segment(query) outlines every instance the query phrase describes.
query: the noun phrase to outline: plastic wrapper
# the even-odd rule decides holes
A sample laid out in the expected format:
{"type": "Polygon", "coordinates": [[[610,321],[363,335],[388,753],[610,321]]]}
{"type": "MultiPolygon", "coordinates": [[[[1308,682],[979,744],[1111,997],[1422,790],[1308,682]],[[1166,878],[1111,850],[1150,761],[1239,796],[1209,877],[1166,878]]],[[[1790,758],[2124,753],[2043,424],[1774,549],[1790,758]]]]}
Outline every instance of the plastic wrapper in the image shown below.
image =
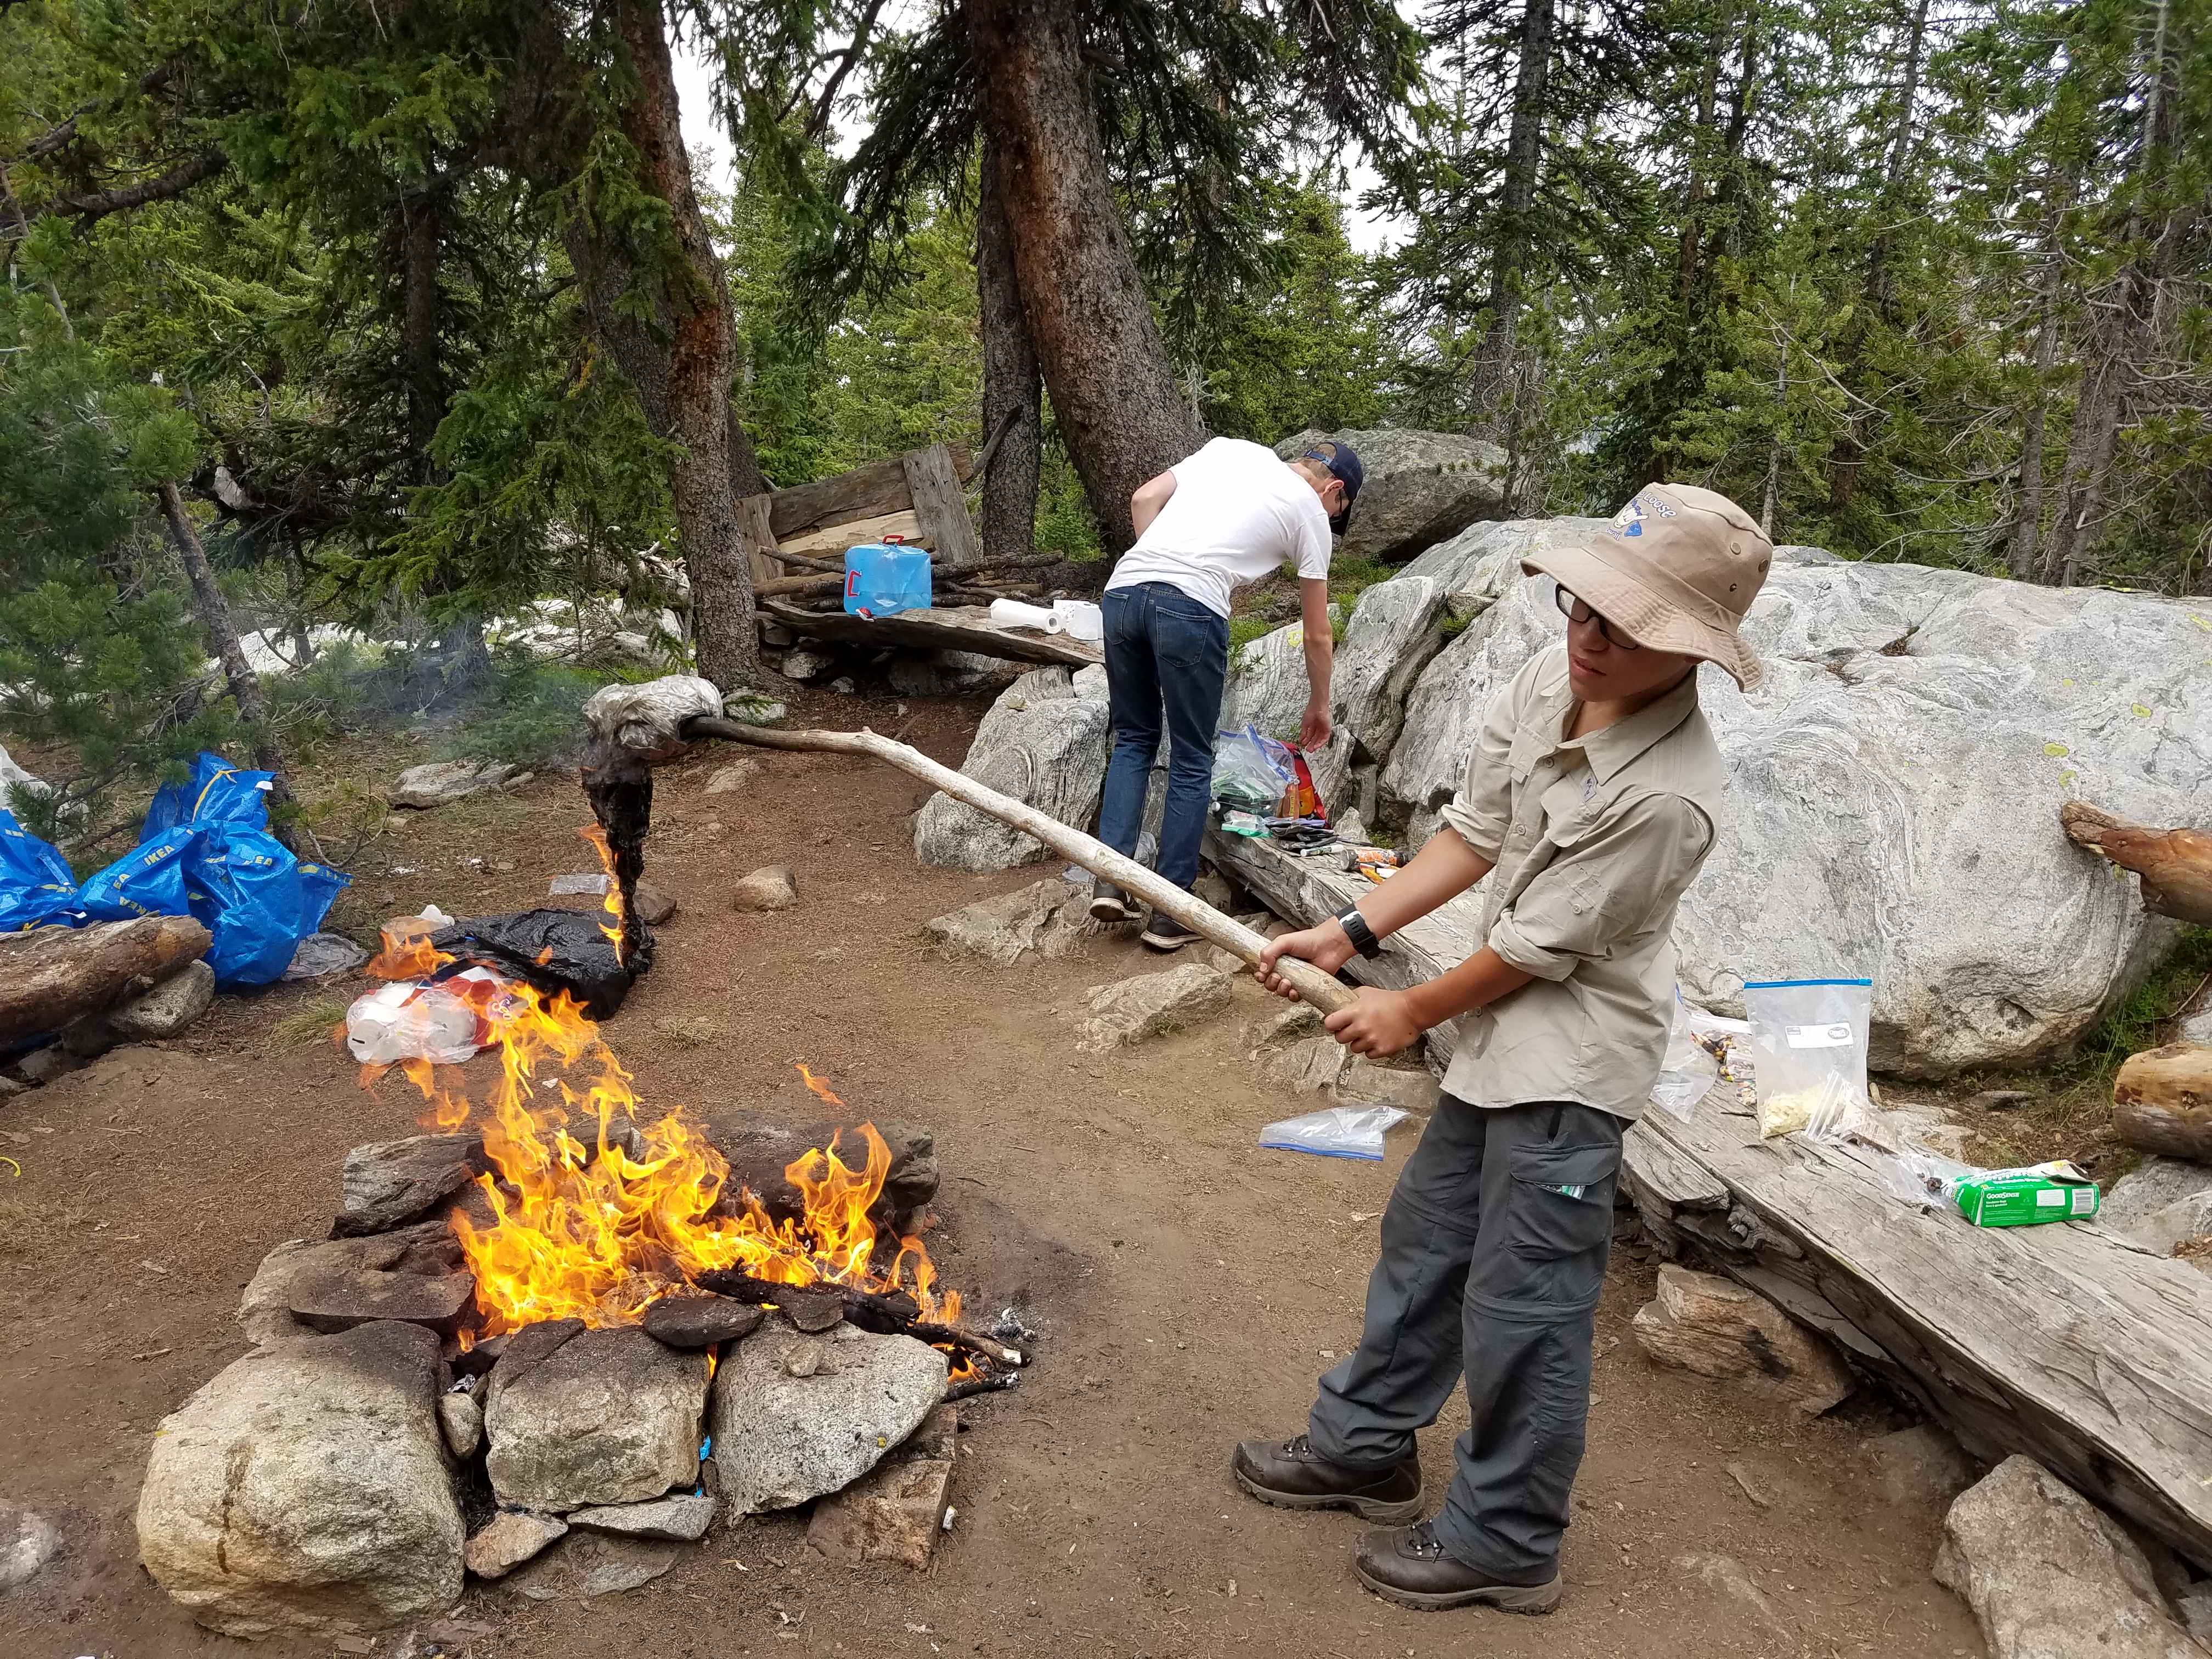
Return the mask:
{"type": "Polygon", "coordinates": [[[1747,982],[1743,998],[1751,1028],[1747,1040],[1754,1064],[1759,1130],[1763,1138],[1802,1131],[1818,1112],[1828,1118],[1874,1109],[1867,1094],[1867,1063],[1872,981],[1863,978],[1747,982]]]}
{"type": "Polygon", "coordinates": [[[1255,726],[1248,725],[1241,732],[1218,732],[1215,747],[1212,788],[1215,798],[1230,806],[1261,815],[1272,814],[1296,779],[1286,745],[1258,732],[1255,726]]]}
{"type": "Polygon", "coordinates": [[[462,1064],[480,1048],[478,1015],[464,997],[438,986],[392,981],[360,997],[349,1008],[346,1019],[346,1046],[356,1061],[366,1065],[388,1065],[411,1059],[425,1059],[439,1064],[462,1064]]]}
{"type": "Polygon", "coordinates": [[[1720,1060],[1711,1048],[1697,1041],[1688,1021],[1688,1006],[1677,989],[1674,1021],[1659,1075],[1649,1093],[1650,1103],[1680,1121],[1688,1121],[1696,1105],[1721,1078],[1720,1060]]]}
{"type": "Polygon", "coordinates": [[[1307,1152],[1321,1156],[1369,1161],[1382,1159],[1385,1132],[1408,1115],[1403,1110],[1390,1107],[1334,1107],[1268,1124],[1261,1132],[1258,1145],[1263,1148],[1307,1152]]]}
{"type": "Polygon", "coordinates": [[[369,953],[351,939],[337,933],[315,933],[301,940],[282,979],[291,981],[320,978],[354,969],[368,961],[369,953]]]}
{"type": "Polygon", "coordinates": [[[618,957],[613,943],[603,932],[606,913],[540,908],[512,914],[462,920],[431,935],[430,946],[465,963],[476,963],[531,983],[550,996],[566,991],[580,1005],[587,1018],[607,1018],[619,1009],[635,978],[650,968],[653,942],[650,930],[640,924],[636,945],[627,958],[618,957]]]}

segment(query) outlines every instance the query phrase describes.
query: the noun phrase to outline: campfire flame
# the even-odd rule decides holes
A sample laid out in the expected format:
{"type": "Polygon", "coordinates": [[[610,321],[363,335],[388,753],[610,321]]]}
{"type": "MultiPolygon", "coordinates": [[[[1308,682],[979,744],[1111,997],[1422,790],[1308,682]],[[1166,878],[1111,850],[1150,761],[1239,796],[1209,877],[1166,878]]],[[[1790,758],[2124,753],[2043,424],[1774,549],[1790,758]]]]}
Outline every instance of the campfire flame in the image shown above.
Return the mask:
{"type": "MultiPolygon", "coordinates": [[[[801,1287],[826,1281],[875,1293],[908,1292],[928,1321],[957,1319],[959,1295],[936,1291],[937,1272],[919,1237],[898,1238],[890,1252],[868,1213],[889,1176],[891,1153],[872,1123],[859,1127],[866,1157],[851,1164],[837,1138],[792,1162],[784,1175],[805,1200],[799,1218],[775,1220],[750,1190],[724,1202],[729,1165],[703,1129],[678,1108],[651,1124],[639,1124],[629,1076],[572,998],[517,983],[479,1010],[500,1060],[500,1076],[482,1110],[468,1097],[459,1069],[404,1061],[404,1072],[430,1102],[440,1130],[480,1124],[491,1170],[477,1185],[494,1219],[482,1227],[460,1210],[451,1219],[477,1283],[482,1338],[544,1320],[575,1316],[593,1327],[636,1322],[649,1304],[704,1270],[737,1268],[769,1282],[801,1287]],[[588,1143],[571,1133],[572,1114],[592,1124],[588,1143]]],[[[827,1103],[843,1104],[804,1066],[807,1085],[827,1103]]]]}
{"type": "Polygon", "coordinates": [[[617,963],[623,962],[626,920],[624,903],[615,867],[614,855],[603,826],[594,823],[579,828],[578,834],[595,848],[607,876],[608,884],[603,907],[611,920],[601,924],[601,931],[612,945],[617,963]]]}

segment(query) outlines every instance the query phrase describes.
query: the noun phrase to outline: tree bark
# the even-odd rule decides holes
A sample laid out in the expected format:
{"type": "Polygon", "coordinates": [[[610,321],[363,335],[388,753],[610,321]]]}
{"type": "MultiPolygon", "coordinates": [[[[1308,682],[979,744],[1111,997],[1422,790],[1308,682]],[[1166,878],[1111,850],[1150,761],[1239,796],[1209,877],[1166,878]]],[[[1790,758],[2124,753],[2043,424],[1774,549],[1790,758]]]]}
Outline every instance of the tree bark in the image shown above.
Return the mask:
{"type": "MultiPolygon", "coordinates": [[[[294,800],[287,769],[274,738],[266,700],[240,642],[234,620],[175,483],[165,481],[156,487],[161,507],[185,569],[208,644],[222,665],[228,689],[247,730],[253,766],[273,775],[268,802],[272,809],[294,800]]],[[[279,823],[270,831],[289,848],[293,845],[289,831],[279,823]]]]}
{"type": "Polygon", "coordinates": [[[2039,285],[2038,338],[2034,362],[2035,390],[2023,422],[2020,494],[2015,526],[2008,560],[2008,572],[2016,580],[2033,580],[2037,574],[2045,482],[2045,437],[2049,379],[2056,361],[2057,298],[2063,259],[2054,234],[2044,276],[2039,285]]]}
{"type": "Polygon", "coordinates": [[[402,297],[402,371],[405,389],[410,465],[417,484],[435,483],[437,472],[429,451],[445,410],[445,392],[441,349],[441,299],[439,279],[441,249],[439,192],[434,189],[402,194],[395,204],[399,226],[402,297]]]}
{"type": "Polygon", "coordinates": [[[1556,39],[1555,0],[1526,0],[1499,215],[1499,230],[1492,258],[1489,324],[1469,400],[1482,419],[1493,421],[1496,410],[1487,408],[1503,394],[1510,376],[1532,233],[1528,220],[1541,167],[1548,81],[1556,39]]]}
{"type": "Polygon", "coordinates": [[[637,85],[621,117],[623,133],[636,152],[639,186],[668,204],[679,261],[669,262],[659,250],[639,246],[603,219],[580,213],[566,235],[594,332],[635,388],[648,429],[680,448],[670,472],[680,550],[691,586],[698,672],[726,691],[749,684],[759,672],[753,593],[736,501],[766,489],[754,454],[728,400],[735,355],[735,328],[726,285],[694,191],[660,0],[615,0],[614,14],[637,85]],[[648,321],[617,306],[634,289],[641,290],[653,313],[648,321]]]}
{"type": "Polygon", "coordinates": [[[988,71],[979,77],[980,118],[992,157],[1030,337],[1058,423],[1111,550],[1119,553],[1135,539],[1128,499],[1138,487],[1193,451],[1200,435],[1182,398],[1115,200],[1081,42],[1083,14],[1075,0],[968,0],[967,16],[973,52],[988,71]]]}
{"type": "Polygon", "coordinates": [[[1032,551],[1041,465],[1041,374],[1028,330],[1006,216],[997,181],[995,157],[987,143],[982,161],[977,232],[977,273],[983,349],[982,441],[998,441],[986,471],[981,495],[981,541],[986,561],[1022,556],[1032,551]]]}

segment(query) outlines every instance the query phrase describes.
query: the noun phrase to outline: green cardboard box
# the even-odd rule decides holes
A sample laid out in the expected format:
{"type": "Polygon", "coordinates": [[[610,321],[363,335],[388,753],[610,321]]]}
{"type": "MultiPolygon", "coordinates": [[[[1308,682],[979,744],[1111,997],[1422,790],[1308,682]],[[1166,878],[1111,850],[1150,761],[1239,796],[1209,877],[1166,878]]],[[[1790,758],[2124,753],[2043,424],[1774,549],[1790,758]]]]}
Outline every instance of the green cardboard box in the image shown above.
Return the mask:
{"type": "Polygon", "coordinates": [[[2094,1181],[2072,1164],[2056,1162],[2028,1168],[1983,1172],[1956,1182],[1953,1194],[1964,1217],[1974,1224],[1987,1227],[2016,1226],[2091,1217],[2099,1211],[2101,1194],[2094,1181]]]}

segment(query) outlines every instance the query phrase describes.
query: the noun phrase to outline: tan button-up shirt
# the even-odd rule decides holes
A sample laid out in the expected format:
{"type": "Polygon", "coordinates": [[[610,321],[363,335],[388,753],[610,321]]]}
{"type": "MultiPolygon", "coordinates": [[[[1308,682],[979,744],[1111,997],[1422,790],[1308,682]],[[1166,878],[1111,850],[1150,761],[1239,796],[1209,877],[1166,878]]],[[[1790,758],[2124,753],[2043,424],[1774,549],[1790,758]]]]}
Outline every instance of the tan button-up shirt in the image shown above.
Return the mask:
{"type": "Polygon", "coordinates": [[[1570,688],[1564,646],[1534,657],[1492,703],[1456,796],[1443,810],[1444,823],[1495,866],[1484,883],[1483,939],[1504,962],[1535,976],[1528,985],[1458,1019],[1459,1042],[1444,1081],[1446,1091],[1479,1106],[1502,1107],[1530,1101],[1575,1101],[1632,1120],[1641,1113],[1662,1060],[1672,1018],[1676,961],[1669,937],[1678,903],[1714,843],[1724,772],[1714,737],[1698,707],[1696,676],[1638,713],[1577,740],[1564,738],[1578,707],[1570,688]]]}

